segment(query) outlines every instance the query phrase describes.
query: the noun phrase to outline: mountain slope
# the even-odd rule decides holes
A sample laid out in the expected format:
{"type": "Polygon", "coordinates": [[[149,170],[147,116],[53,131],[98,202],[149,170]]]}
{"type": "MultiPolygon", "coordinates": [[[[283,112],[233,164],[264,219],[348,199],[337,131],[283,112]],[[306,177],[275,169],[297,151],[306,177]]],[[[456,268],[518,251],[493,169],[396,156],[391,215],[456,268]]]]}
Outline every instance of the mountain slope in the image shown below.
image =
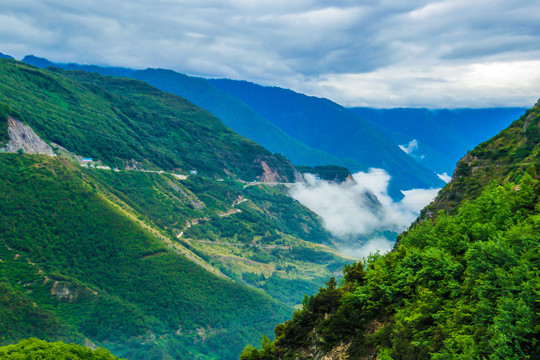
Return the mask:
{"type": "Polygon", "coordinates": [[[442,182],[431,172],[418,163],[398,148],[396,144],[376,129],[371,124],[342,107],[326,99],[311,97],[288,90],[275,87],[265,87],[243,81],[236,81],[224,79],[208,79],[209,83],[231,95],[239,98],[264,117],[269,120],[285,132],[311,147],[318,148],[342,159],[352,158],[362,165],[362,168],[352,167],[351,171],[363,170],[368,167],[376,167],[385,169],[393,176],[392,182],[401,190],[419,187],[425,188],[442,186],[442,182]]]}
{"type": "Polygon", "coordinates": [[[45,59],[29,55],[24,58],[23,62],[42,68],[51,67],[57,67],[68,70],[80,70],[99,73],[104,75],[129,77],[143,81],[161,90],[183,97],[198,106],[209,111],[216,116],[226,125],[239,134],[255,141],[273,152],[281,153],[295,164],[319,165],[338,164],[356,167],[361,166],[353,161],[344,161],[320,150],[309,147],[284,132],[269,121],[261,116],[240,100],[227,94],[211,85],[203,79],[189,76],[171,70],[161,69],[134,70],[125,68],[103,67],[89,65],[69,64],[56,64],[45,59]]]}
{"type": "Polygon", "coordinates": [[[1,93],[0,101],[9,104],[21,115],[21,119],[33,128],[44,138],[85,157],[95,158],[112,167],[177,170],[186,173],[192,169],[208,175],[223,176],[230,175],[246,180],[262,178],[265,171],[264,163],[274,170],[276,178],[282,181],[295,181],[295,170],[284,157],[275,156],[259,145],[236,134],[208,112],[197,107],[182,98],[162,92],[140,81],[102,76],[84,72],[55,70],[47,72],[13,60],[1,59],[0,63],[1,93]]]}
{"type": "Polygon", "coordinates": [[[538,266],[540,247],[540,102],[498,135],[478,146],[459,163],[453,180],[445,187],[431,208],[452,210],[441,210],[428,221],[419,221],[399,237],[399,244],[391,253],[369,257],[366,264],[359,263],[345,267],[343,280],[338,284],[332,277],[316,296],[304,297],[303,308],[295,313],[292,319],[275,328],[276,337],[273,343],[263,337],[261,351],[249,346],[242,352],[241,360],[314,358],[337,359],[535,359],[540,356],[538,342],[540,331],[538,305],[540,272],[538,266]],[[477,167],[468,165],[473,157],[477,167]]]}
{"type": "Polygon", "coordinates": [[[397,143],[406,146],[413,141],[413,147],[409,149],[410,153],[416,160],[439,174],[452,172],[458,160],[470,149],[493,136],[506,127],[515,119],[525,112],[525,108],[458,109],[441,109],[435,110],[406,108],[390,109],[352,108],[348,109],[367,120],[397,143]]]}
{"type": "MultiPolygon", "coordinates": [[[[182,357],[175,347],[183,345],[182,351],[200,356],[201,348],[212,345],[225,354],[234,354],[240,344],[240,340],[256,328],[267,326],[287,313],[287,309],[263,294],[214,275],[174,251],[148,228],[134,220],[128,210],[119,208],[102,193],[95,191],[95,184],[88,181],[82,171],[55,158],[31,155],[3,154],[0,158],[3,174],[0,184],[1,243],[0,250],[3,261],[1,279],[11,285],[19,295],[29,299],[41,309],[54,312],[50,316],[77,333],[70,335],[66,330],[63,336],[72,341],[83,336],[105,345],[114,352],[130,358],[160,358],[160,351],[182,357]],[[197,344],[196,329],[206,331],[206,344],[197,344]],[[230,329],[241,324],[247,330],[243,335],[232,335],[230,329]],[[264,317],[268,322],[252,321],[264,317]]],[[[30,335],[25,330],[18,334],[8,325],[2,336],[3,342],[30,335]]],[[[22,314],[23,319],[32,315],[22,314]]]]}
{"type": "Polygon", "coordinates": [[[457,164],[451,183],[443,189],[433,203],[426,208],[424,213],[435,213],[441,209],[452,211],[462,201],[476,198],[484,187],[491,181],[501,183],[518,181],[520,177],[529,167],[540,166],[538,160],[540,156],[540,101],[508,127],[491,139],[480,144],[461,159],[457,164]]]}

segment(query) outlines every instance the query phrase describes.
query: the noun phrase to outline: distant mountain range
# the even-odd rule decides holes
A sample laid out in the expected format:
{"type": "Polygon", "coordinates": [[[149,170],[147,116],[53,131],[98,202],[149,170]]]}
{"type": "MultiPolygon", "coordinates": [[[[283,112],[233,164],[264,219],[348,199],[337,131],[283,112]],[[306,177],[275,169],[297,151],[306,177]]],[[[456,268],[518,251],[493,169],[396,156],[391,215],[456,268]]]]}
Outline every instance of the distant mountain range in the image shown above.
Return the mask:
{"type": "Polygon", "coordinates": [[[478,144],[490,138],[506,127],[528,109],[524,108],[513,107],[509,108],[461,109],[439,109],[435,110],[406,108],[386,109],[360,108],[351,108],[350,110],[367,120],[397,143],[420,163],[439,174],[446,173],[450,175],[459,159],[478,144]]]}

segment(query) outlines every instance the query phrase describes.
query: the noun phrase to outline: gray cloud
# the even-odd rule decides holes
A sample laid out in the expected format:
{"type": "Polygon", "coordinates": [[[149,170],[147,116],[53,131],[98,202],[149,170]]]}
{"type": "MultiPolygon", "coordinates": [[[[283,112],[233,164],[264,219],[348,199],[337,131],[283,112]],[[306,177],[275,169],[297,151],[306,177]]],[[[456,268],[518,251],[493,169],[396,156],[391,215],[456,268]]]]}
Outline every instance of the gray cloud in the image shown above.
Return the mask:
{"type": "MultiPolygon", "coordinates": [[[[0,51],[20,58],[29,53],[49,58],[53,61],[90,63],[141,68],[148,67],[163,67],[194,75],[237,78],[286,87],[316,95],[329,97],[347,105],[402,106],[481,106],[485,104],[512,105],[530,105],[531,100],[539,96],[540,88],[536,61],[540,60],[540,50],[537,45],[540,41],[540,3],[535,0],[482,0],[404,1],[386,0],[358,2],[346,1],[299,0],[292,2],[263,0],[259,1],[235,0],[222,1],[132,0],[128,1],[4,0],[0,17],[0,51]],[[481,78],[472,84],[465,69],[481,66],[486,64],[498,64],[509,67],[526,65],[536,84],[519,88],[523,78],[514,78],[516,85],[507,91],[515,95],[508,101],[488,82],[481,78]],[[485,93],[480,101],[474,101],[468,94],[468,89],[485,93]],[[465,91],[458,85],[466,80],[465,91]],[[340,86],[342,80],[349,85],[340,86]]],[[[500,87],[509,86],[502,80],[500,87]]]]}

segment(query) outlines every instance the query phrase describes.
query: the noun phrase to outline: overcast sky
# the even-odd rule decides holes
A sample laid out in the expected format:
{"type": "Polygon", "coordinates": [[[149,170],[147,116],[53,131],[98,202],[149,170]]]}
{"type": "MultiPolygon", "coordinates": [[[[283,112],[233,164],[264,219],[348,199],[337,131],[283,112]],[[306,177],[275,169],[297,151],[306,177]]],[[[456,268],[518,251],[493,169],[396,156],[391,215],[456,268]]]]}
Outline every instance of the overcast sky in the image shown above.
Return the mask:
{"type": "Polygon", "coordinates": [[[58,62],[71,62],[139,68],[154,67],[168,68],[191,75],[240,79],[289,88],[312,95],[327,97],[345,106],[399,107],[451,107],[532,106],[540,96],[540,0],[450,0],[444,1],[394,0],[167,0],[2,0],[0,6],[0,51],[20,59],[28,53],[58,62]]]}

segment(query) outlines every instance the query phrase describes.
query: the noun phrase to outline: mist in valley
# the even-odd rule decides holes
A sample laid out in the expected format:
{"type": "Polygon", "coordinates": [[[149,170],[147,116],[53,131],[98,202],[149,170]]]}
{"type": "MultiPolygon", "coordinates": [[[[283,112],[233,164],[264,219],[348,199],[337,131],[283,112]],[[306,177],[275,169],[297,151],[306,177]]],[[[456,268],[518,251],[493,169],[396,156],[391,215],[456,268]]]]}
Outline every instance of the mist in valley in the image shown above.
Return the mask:
{"type": "Polygon", "coordinates": [[[385,170],[373,168],[366,172],[360,172],[353,174],[351,179],[341,183],[337,183],[319,180],[313,174],[304,174],[304,182],[298,182],[291,190],[290,195],[316,213],[322,218],[325,228],[335,236],[338,249],[346,254],[360,259],[376,252],[385,253],[391,250],[395,242],[396,235],[408,228],[418,215],[422,208],[432,201],[440,189],[411,189],[403,192],[404,197],[399,201],[395,201],[388,195],[388,187],[391,177],[385,170]]]}

